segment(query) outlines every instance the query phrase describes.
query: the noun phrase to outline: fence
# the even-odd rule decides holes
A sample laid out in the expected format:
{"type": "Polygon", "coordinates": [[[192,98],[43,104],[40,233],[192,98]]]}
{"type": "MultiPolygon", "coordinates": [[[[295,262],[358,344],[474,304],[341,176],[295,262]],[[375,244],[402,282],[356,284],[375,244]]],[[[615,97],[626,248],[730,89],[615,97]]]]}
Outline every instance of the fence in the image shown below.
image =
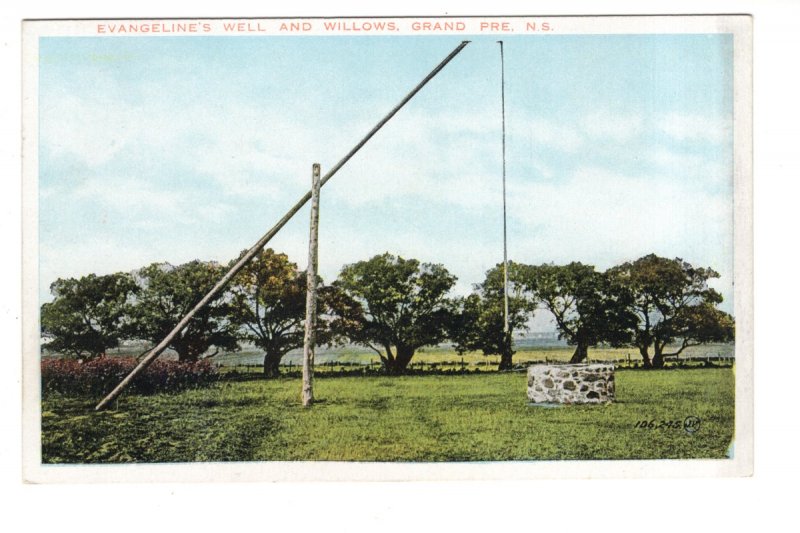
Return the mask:
{"type": "MultiPolygon", "coordinates": [[[[496,373],[499,365],[499,357],[486,357],[477,361],[468,361],[463,358],[447,359],[440,361],[411,361],[405,373],[409,375],[436,374],[447,375],[451,374],[496,373]]],[[[315,363],[315,376],[320,377],[374,375],[384,375],[383,368],[379,361],[373,360],[368,363],[330,360],[315,363]]],[[[664,369],[699,368],[731,368],[736,360],[733,356],[718,353],[695,356],[667,359],[664,369]]],[[[259,364],[236,363],[228,365],[219,365],[221,377],[231,379],[241,378],[259,379],[263,374],[263,366],[259,364]]],[[[586,362],[599,362],[612,363],[619,369],[628,369],[632,370],[643,369],[643,364],[641,358],[628,355],[624,358],[608,359],[591,359],[586,362]]],[[[524,371],[532,364],[563,364],[567,362],[562,358],[521,358],[515,361],[513,371],[524,371]]],[[[300,377],[302,372],[302,364],[295,364],[291,360],[286,364],[281,364],[279,368],[282,377],[300,377]]]]}

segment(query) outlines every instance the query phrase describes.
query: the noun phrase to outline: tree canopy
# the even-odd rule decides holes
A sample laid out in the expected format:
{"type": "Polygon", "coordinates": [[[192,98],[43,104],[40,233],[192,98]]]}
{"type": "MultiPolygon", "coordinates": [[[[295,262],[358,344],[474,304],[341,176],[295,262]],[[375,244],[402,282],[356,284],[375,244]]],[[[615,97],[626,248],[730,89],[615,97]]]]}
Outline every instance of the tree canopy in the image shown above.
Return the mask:
{"type": "MultiPolygon", "coordinates": [[[[287,256],[266,248],[240,271],[234,279],[230,288],[231,296],[231,319],[241,327],[240,338],[251,342],[264,351],[264,374],[269,377],[278,376],[280,361],[289,351],[303,346],[306,299],[306,272],[300,271],[295,263],[290,262],[287,256]]],[[[341,299],[333,287],[321,286],[318,291],[318,318],[316,322],[316,340],[319,345],[333,342],[334,337],[330,327],[332,308],[336,307],[341,317],[348,316],[339,303],[341,299]]],[[[318,284],[322,284],[322,280],[318,278],[318,284]]]]}
{"type": "Polygon", "coordinates": [[[422,263],[415,259],[406,259],[386,253],[344,267],[334,285],[352,300],[353,305],[348,306],[350,316],[335,323],[340,333],[346,336],[353,342],[367,347],[377,352],[386,371],[392,374],[398,374],[405,371],[417,349],[442,342],[447,337],[447,326],[452,316],[453,301],[447,296],[457,279],[440,264],[422,263]]]}
{"type": "MultiPolygon", "coordinates": [[[[222,277],[224,270],[218,263],[197,260],[178,266],[173,266],[167,263],[154,263],[139,270],[136,275],[139,286],[135,305],[131,312],[133,333],[136,338],[156,343],[161,341],[222,277]]],[[[230,320],[231,308],[229,295],[224,291],[195,315],[184,330],[177,335],[169,347],[176,351],[180,361],[196,361],[212,347],[232,351],[238,350],[237,326],[230,320]]]]}
{"type": "Polygon", "coordinates": [[[722,300],[722,295],[708,285],[708,281],[720,277],[712,268],[698,268],[679,258],[669,259],[651,254],[609,269],[609,275],[612,280],[629,293],[629,310],[637,315],[637,322],[631,341],[640,351],[645,367],[663,368],[665,358],[677,356],[688,347],[710,342],[728,342],[734,338],[734,320],[730,315],[716,308],[722,300]],[[677,342],[677,348],[671,352],[665,352],[666,348],[677,342]],[[649,353],[652,347],[653,351],[652,360],[649,353]]]}
{"type": "Polygon", "coordinates": [[[507,370],[513,367],[513,349],[512,340],[514,331],[526,330],[528,320],[532,318],[537,306],[534,295],[524,283],[524,266],[510,261],[508,267],[509,289],[509,330],[504,332],[504,286],[503,265],[500,264],[487,271],[485,281],[476,285],[473,294],[458,300],[458,311],[451,321],[450,336],[458,352],[481,351],[485,355],[500,355],[499,370],[507,370]]]}
{"type": "Polygon", "coordinates": [[[43,348],[70,355],[79,358],[93,358],[104,354],[108,349],[117,347],[120,340],[128,334],[128,315],[131,304],[130,299],[137,289],[133,279],[129,274],[121,273],[100,276],[92,274],[79,278],[57,279],[50,287],[54,300],[41,306],[41,330],[50,340],[43,344],[43,348]]]}
{"type": "MultiPolygon", "coordinates": [[[[575,347],[571,363],[585,361],[589,348],[600,343],[637,347],[647,368],[658,368],[693,345],[734,340],[734,317],[717,308],[723,296],[708,284],[720,275],[712,269],[696,267],[679,258],[670,259],[651,254],[601,272],[583,263],[529,265],[509,262],[509,329],[504,330],[504,301],[503,264],[496,265],[468,297],[449,297],[457,278],[443,266],[384,253],[344,267],[335,283],[327,287],[318,279],[319,313],[315,332],[318,344],[352,342],[376,351],[387,373],[404,373],[418,349],[451,340],[458,352],[473,351],[500,355],[500,369],[512,368],[514,331],[524,330],[539,306],[552,313],[561,338],[575,347]]],[[[160,342],[223,275],[224,267],[212,262],[194,261],[175,267],[166,263],[154,263],[131,274],[88,275],[81,278],[58,279],[50,286],[55,300],[41,306],[41,331],[47,342],[42,347],[77,358],[94,358],[119,345],[122,338],[160,342]]],[[[282,356],[303,344],[307,276],[285,255],[268,248],[255,257],[210,304],[198,312],[169,345],[183,361],[195,361],[213,349],[235,351],[240,340],[251,342],[264,351],[264,373],[276,376],[282,356]]]]}
{"type": "Polygon", "coordinates": [[[629,309],[628,292],[620,290],[604,273],[597,272],[594,266],[573,262],[566,265],[543,264],[538,266],[524,266],[522,275],[526,286],[555,318],[560,337],[576,348],[569,363],[579,363],[587,359],[589,347],[604,342],[617,346],[627,342],[636,323],[636,317],[629,309]]]}

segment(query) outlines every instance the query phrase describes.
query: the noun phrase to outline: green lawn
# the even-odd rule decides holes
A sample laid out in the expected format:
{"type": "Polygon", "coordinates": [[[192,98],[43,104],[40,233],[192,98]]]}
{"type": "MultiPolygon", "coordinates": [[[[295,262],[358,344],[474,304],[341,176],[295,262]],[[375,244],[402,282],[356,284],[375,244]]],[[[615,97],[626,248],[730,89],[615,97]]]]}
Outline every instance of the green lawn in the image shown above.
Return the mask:
{"type": "Polygon", "coordinates": [[[300,380],[296,379],[223,381],[208,389],[150,396],[123,395],[115,409],[98,413],[92,410],[97,399],[46,395],[42,404],[43,463],[88,463],[305,460],[370,461],[476,461],[501,460],[691,458],[724,458],[732,440],[734,424],[734,373],[731,367],[653,371],[617,370],[617,403],[601,406],[532,407],[527,405],[525,373],[494,373],[392,377],[328,377],[315,381],[315,394],[321,402],[306,410],[299,405],[300,380]],[[634,428],[639,420],[680,421],[681,427],[654,429],[634,428]],[[681,425],[687,416],[700,417],[700,428],[688,434],[681,425]]]}

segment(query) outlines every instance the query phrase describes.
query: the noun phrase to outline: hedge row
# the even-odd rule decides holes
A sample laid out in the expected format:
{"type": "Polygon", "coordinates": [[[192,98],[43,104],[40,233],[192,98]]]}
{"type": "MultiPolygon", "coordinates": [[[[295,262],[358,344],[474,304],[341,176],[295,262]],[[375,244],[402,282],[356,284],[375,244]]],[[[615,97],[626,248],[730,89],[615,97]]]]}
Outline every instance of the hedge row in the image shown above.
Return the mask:
{"type": "MultiPolygon", "coordinates": [[[[92,394],[97,395],[107,393],[129,374],[137,364],[137,359],[130,357],[105,357],[82,362],[72,359],[45,359],[41,363],[42,391],[59,392],[65,394],[92,394]]],[[[156,360],[132,381],[128,390],[144,394],[151,394],[161,392],[169,392],[205,386],[217,380],[218,376],[217,368],[207,359],[192,363],[164,360],[156,360]]]]}

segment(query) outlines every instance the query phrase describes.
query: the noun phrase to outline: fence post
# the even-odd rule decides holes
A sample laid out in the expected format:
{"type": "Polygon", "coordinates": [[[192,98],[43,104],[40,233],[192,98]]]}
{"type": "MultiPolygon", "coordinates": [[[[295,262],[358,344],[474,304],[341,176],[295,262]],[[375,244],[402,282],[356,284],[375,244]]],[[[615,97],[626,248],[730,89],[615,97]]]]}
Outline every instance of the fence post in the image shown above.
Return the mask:
{"type": "Polygon", "coordinates": [[[319,202],[320,186],[320,165],[316,162],[312,168],[312,186],[309,247],[307,274],[307,288],[306,311],[304,343],[302,394],[302,403],[305,408],[313,404],[313,370],[314,360],[317,294],[318,237],[319,202]]]}

